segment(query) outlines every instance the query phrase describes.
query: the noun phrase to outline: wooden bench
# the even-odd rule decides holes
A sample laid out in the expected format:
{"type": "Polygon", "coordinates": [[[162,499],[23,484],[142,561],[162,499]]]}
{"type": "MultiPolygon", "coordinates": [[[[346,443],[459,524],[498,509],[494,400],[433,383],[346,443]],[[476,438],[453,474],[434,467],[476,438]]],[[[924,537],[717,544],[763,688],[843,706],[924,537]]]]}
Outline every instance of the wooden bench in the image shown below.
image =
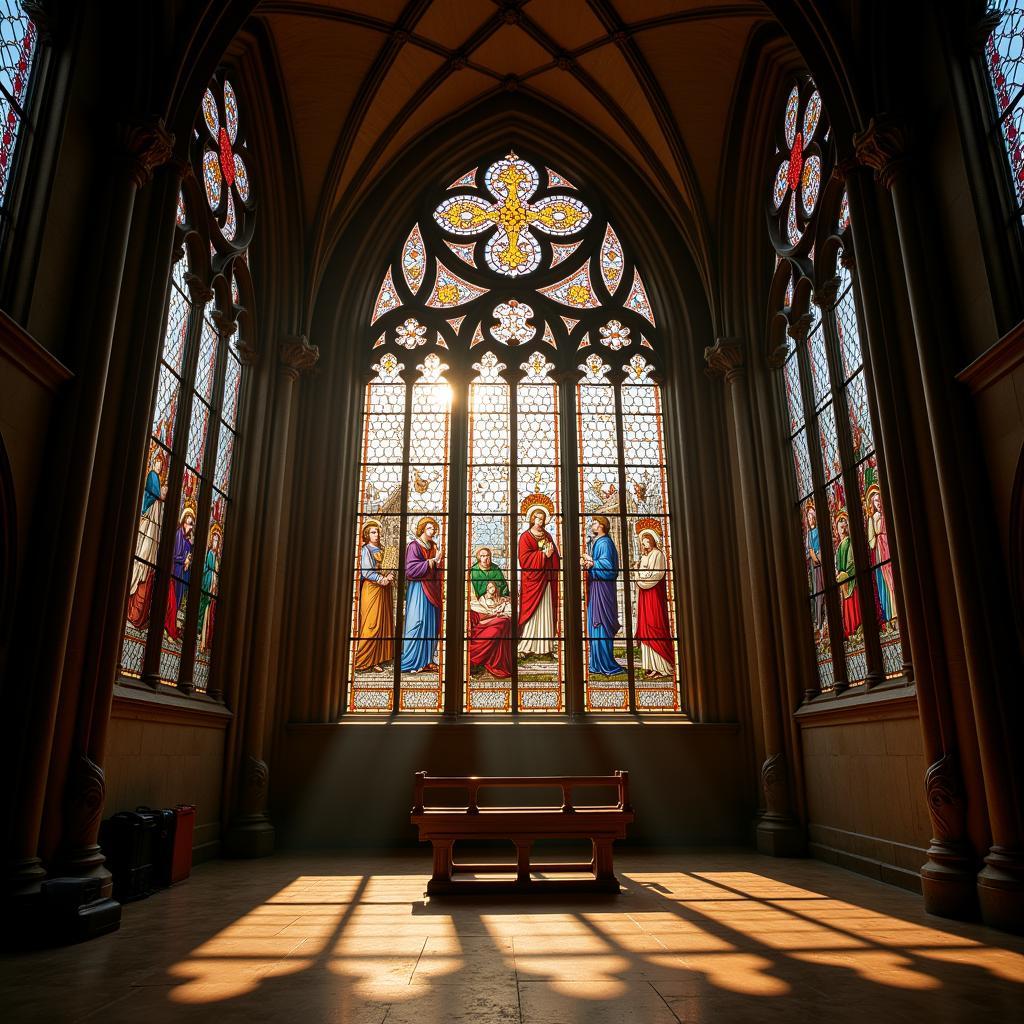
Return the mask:
{"type": "Polygon", "coordinates": [[[629,801],[628,771],[617,771],[610,776],[496,777],[459,776],[451,777],[430,776],[423,770],[414,774],[414,803],[409,820],[419,829],[419,840],[433,843],[433,873],[427,888],[427,894],[534,891],[538,890],[620,892],[620,886],[613,869],[613,842],[624,837],[635,816],[629,801]],[[480,790],[500,788],[545,788],[562,790],[562,805],[515,807],[478,805],[480,790]],[[454,863],[453,846],[457,840],[497,840],[510,840],[516,848],[516,864],[454,863]],[[541,840],[590,840],[592,853],[590,861],[573,863],[530,863],[534,841],[541,840]],[[575,805],[572,792],[579,787],[610,787],[618,792],[615,805],[575,805]],[[466,807],[428,807],[425,794],[431,789],[466,789],[468,796],[466,807]],[[458,875],[515,872],[515,879],[466,879],[458,875]],[[532,874],[589,873],[588,878],[534,878],[532,874]]]}

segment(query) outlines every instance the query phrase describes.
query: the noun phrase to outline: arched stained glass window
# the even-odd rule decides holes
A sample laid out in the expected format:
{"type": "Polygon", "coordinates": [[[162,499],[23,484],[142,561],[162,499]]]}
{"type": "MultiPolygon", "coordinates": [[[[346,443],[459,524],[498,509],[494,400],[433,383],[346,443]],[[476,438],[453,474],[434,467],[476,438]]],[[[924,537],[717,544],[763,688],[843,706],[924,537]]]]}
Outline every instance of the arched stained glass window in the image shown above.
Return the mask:
{"type": "Polygon", "coordinates": [[[28,118],[27,106],[38,42],[37,28],[16,0],[0,0],[0,121],[0,215],[5,227],[10,218],[9,197],[11,180],[19,139],[28,118]]]}
{"type": "Polygon", "coordinates": [[[246,256],[255,214],[238,100],[228,80],[216,79],[206,92],[192,143],[196,178],[187,178],[178,197],[176,221],[179,256],[173,264],[128,595],[120,669],[121,675],[188,690],[208,691],[232,492],[232,468],[238,445],[238,414],[244,376],[244,354],[253,348],[253,287],[246,256]]]}
{"type": "Polygon", "coordinates": [[[895,568],[889,537],[852,276],[851,225],[846,193],[838,179],[828,180],[832,160],[827,117],[814,84],[809,79],[794,83],[786,95],[769,161],[767,207],[770,237],[776,253],[769,322],[773,352],[782,365],[788,440],[794,469],[795,514],[800,524],[819,688],[824,691],[900,676],[904,671],[895,568]]]}
{"type": "Polygon", "coordinates": [[[985,62],[995,106],[995,129],[1000,136],[1007,159],[1012,187],[1012,199],[1016,220],[1024,219],[1024,2],[1020,0],[995,0],[989,7],[1002,16],[987,41],[985,48],[985,62]]]}
{"type": "Polygon", "coordinates": [[[656,382],[657,326],[643,277],[591,195],[542,163],[511,154],[468,171],[424,200],[429,215],[411,227],[382,275],[369,323],[348,694],[349,711],[438,711],[455,706],[468,713],[616,710],[678,711],[680,707],[673,581],[670,571],[668,493],[660,387],[656,382]],[[603,369],[600,380],[591,380],[594,359],[603,369]]]}

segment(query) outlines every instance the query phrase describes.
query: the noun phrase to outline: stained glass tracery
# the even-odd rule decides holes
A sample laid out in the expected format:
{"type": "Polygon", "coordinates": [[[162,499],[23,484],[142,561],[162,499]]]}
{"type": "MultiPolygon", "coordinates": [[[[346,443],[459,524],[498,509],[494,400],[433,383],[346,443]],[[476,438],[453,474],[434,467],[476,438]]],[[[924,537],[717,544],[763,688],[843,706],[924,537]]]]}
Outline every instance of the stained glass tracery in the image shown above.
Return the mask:
{"type": "Polygon", "coordinates": [[[0,213],[7,214],[10,180],[17,144],[27,117],[27,103],[38,41],[37,27],[16,1],[4,0],[0,4],[0,123],[0,213]]]}
{"type": "Polygon", "coordinates": [[[803,555],[819,690],[827,691],[903,674],[904,661],[896,595],[896,573],[889,543],[881,476],[875,444],[850,261],[834,243],[826,247],[831,263],[819,265],[813,238],[823,217],[844,247],[852,230],[847,194],[825,188],[829,134],[826,113],[812,81],[794,84],[785,100],[775,150],[781,162],[767,183],[766,209],[776,256],[776,276],[786,274],[783,307],[798,329],[791,330],[781,375],[803,555]],[[810,264],[812,280],[832,280],[823,293],[837,297],[807,311],[793,310],[797,282],[807,271],[786,256],[798,247],[810,264]]]}
{"type": "Polygon", "coordinates": [[[373,375],[365,387],[347,708],[354,712],[439,711],[453,702],[470,713],[564,712],[572,678],[589,680],[583,710],[680,710],[668,503],[660,388],[653,376],[655,314],[639,271],[609,223],[596,224],[584,191],[550,168],[512,154],[461,176],[434,199],[433,215],[412,228],[388,268],[369,317],[373,375]],[[604,582],[588,563],[587,531],[605,515],[594,503],[600,486],[619,566],[613,588],[622,629],[605,638],[584,616],[566,615],[568,589],[599,595],[604,582]],[[607,639],[623,675],[605,686],[586,666],[607,639]],[[565,375],[577,346],[589,349],[577,385],[565,375]],[[585,472],[563,472],[563,457],[573,448],[585,472]],[[450,601],[462,602],[456,617],[446,612],[450,601]],[[406,274],[411,261],[426,272],[406,274]],[[540,277],[564,263],[564,273],[540,277]],[[444,636],[454,621],[460,635],[444,636]]]}
{"type": "Polygon", "coordinates": [[[1017,218],[1024,218],[1024,3],[1020,0],[996,0],[989,7],[1002,16],[985,44],[985,62],[995,105],[996,121],[1007,159],[1017,218]]]}

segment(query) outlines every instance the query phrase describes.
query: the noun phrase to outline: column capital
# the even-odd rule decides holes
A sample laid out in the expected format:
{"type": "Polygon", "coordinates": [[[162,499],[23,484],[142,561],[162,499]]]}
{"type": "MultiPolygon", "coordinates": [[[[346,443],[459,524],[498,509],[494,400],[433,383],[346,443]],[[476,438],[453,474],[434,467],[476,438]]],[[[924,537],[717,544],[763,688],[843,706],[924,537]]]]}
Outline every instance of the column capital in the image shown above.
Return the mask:
{"type": "Polygon", "coordinates": [[[319,348],[309,344],[308,339],[305,335],[287,336],[279,345],[279,361],[283,374],[291,380],[296,382],[302,374],[310,372],[319,360],[319,348]]]}
{"type": "Polygon", "coordinates": [[[214,298],[214,293],[211,287],[204,281],[202,277],[192,272],[187,272],[184,276],[185,284],[188,289],[191,301],[197,304],[204,305],[214,298]]]}
{"type": "Polygon", "coordinates": [[[732,384],[745,376],[745,357],[743,347],[739,340],[732,338],[718,338],[713,346],[706,347],[704,351],[704,358],[707,365],[706,372],[709,376],[721,378],[732,384]]]}
{"type": "Polygon", "coordinates": [[[890,189],[909,158],[911,142],[909,130],[905,123],[883,113],[877,118],[871,118],[866,129],[854,135],[853,142],[858,161],[875,172],[876,179],[883,187],[890,189]]]}
{"type": "Polygon", "coordinates": [[[222,339],[230,338],[234,334],[238,327],[237,321],[226,311],[216,309],[212,312],[211,317],[218,332],[222,339]]]}
{"type": "Polygon", "coordinates": [[[810,329],[813,324],[815,319],[814,315],[809,312],[805,312],[792,318],[787,329],[787,334],[799,345],[806,341],[810,329]]]}
{"type": "Polygon", "coordinates": [[[152,178],[153,172],[171,159],[175,140],[173,133],[168,132],[162,118],[152,118],[140,124],[122,124],[119,128],[121,142],[127,161],[130,174],[137,188],[143,188],[152,178]]]}
{"type": "Polygon", "coordinates": [[[812,300],[816,306],[823,310],[831,310],[836,303],[841,282],[841,278],[837,275],[828,279],[813,290],[812,300]]]}

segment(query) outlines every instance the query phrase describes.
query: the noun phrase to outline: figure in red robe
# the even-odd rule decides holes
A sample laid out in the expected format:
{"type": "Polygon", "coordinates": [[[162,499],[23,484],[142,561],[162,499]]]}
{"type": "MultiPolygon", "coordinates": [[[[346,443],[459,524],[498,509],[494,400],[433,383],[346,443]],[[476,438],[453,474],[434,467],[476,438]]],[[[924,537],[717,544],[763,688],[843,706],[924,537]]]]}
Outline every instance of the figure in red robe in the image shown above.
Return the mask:
{"type": "Polygon", "coordinates": [[[519,655],[550,655],[554,652],[557,627],[559,553],[550,534],[546,529],[547,513],[545,506],[539,503],[527,509],[530,526],[520,536],[518,546],[520,573],[519,619],[520,639],[517,648],[519,655]]]}
{"type": "Polygon", "coordinates": [[[641,550],[640,564],[634,573],[637,587],[636,594],[637,624],[635,636],[640,646],[641,664],[646,677],[673,676],[674,656],[672,634],[668,612],[667,585],[667,560],[658,543],[658,536],[654,528],[641,528],[639,535],[641,550]]]}
{"type": "Polygon", "coordinates": [[[470,603],[470,629],[469,658],[472,675],[487,670],[494,678],[510,679],[512,670],[510,637],[511,631],[511,606],[510,597],[501,595],[498,583],[494,580],[487,582],[484,593],[478,596],[474,595],[470,603]]]}

